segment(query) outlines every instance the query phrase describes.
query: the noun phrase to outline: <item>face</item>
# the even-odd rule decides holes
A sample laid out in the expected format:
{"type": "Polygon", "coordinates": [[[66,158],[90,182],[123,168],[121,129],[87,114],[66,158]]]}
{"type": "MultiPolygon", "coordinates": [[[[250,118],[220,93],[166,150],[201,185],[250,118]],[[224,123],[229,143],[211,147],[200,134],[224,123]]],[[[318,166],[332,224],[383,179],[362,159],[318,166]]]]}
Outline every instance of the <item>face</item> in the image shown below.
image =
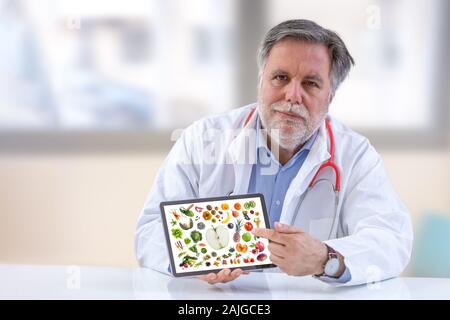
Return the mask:
{"type": "Polygon", "coordinates": [[[331,87],[330,70],[331,64],[328,51],[324,45],[308,43],[294,39],[286,38],[275,44],[270,51],[262,76],[258,99],[258,106],[263,128],[268,131],[272,143],[276,143],[284,149],[293,150],[304,144],[320,125],[326,116],[329,104],[333,97],[331,87]]]}

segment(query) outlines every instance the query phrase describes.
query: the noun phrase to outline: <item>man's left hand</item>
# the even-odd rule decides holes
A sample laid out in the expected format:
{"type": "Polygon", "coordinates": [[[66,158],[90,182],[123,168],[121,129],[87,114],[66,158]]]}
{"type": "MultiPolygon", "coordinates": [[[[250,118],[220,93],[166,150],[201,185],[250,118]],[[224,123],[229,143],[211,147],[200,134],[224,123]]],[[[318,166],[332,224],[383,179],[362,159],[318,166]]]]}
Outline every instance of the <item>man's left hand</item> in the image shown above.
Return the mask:
{"type": "Polygon", "coordinates": [[[268,239],[271,241],[268,246],[270,253],[270,260],[284,272],[290,275],[300,276],[320,274],[323,273],[323,267],[327,259],[327,249],[324,243],[312,237],[301,229],[288,225],[276,222],[275,229],[258,228],[253,231],[254,235],[268,239]]]}

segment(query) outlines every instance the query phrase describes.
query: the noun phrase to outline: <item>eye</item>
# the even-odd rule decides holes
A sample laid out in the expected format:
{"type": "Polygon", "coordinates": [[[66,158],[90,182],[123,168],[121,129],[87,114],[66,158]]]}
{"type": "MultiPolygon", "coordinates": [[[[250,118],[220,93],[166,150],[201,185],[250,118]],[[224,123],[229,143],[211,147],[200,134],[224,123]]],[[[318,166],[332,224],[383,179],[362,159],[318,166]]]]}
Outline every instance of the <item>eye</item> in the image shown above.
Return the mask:
{"type": "Polygon", "coordinates": [[[306,81],[305,83],[308,87],[312,87],[319,88],[319,86],[316,82],[312,81],[306,81]]]}
{"type": "Polygon", "coordinates": [[[271,81],[274,86],[281,86],[287,83],[289,80],[288,76],[284,74],[276,74],[278,75],[274,75],[271,81]]]}
{"type": "Polygon", "coordinates": [[[274,78],[274,80],[281,81],[286,81],[288,79],[286,75],[276,75],[274,78]]]}

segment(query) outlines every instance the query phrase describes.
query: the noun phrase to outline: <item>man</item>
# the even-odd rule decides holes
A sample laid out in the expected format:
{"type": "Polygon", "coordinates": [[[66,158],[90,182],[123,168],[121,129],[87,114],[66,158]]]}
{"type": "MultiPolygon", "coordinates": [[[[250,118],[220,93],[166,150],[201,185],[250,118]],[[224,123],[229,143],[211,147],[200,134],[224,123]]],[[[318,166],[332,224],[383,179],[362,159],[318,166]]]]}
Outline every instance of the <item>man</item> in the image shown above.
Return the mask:
{"type": "MultiPolygon", "coordinates": [[[[412,228],[409,214],[391,187],[379,156],[367,140],[327,115],[329,106],[338,87],[346,77],[354,61],[339,35],[308,20],[290,20],[277,25],[268,32],[259,51],[259,90],[258,103],[198,121],[186,129],[169,154],[158,174],[138,222],[136,237],[136,253],[140,265],[166,272],[169,264],[159,209],[159,202],[168,200],[223,196],[231,191],[235,194],[263,193],[269,210],[271,229],[257,228],[253,234],[269,239],[270,260],[283,272],[296,276],[311,275],[322,281],[339,285],[354,285],[398,276],[409,262],[412,246],[412,228]],[[325,161],[332,161],[332,165],[318,170],[325,161]],[[248,129],[256,133],[249,140],[248,129]]],[[[225,269],[217,273],[210,273],[199,278],[212,284],[231,281],[248,272],[225,269]]]]}

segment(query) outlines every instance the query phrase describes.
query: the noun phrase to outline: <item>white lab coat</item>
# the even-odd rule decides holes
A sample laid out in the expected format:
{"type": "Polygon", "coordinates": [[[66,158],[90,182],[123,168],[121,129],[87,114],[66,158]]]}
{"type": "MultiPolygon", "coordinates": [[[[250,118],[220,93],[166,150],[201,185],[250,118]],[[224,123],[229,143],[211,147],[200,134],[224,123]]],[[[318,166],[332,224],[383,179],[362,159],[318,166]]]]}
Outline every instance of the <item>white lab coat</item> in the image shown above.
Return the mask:
{"type": "MultiPolygon", "coordinates": [[[[331,117],[331,123],[335,139],[335,161],[341,172],[341,189],[338,202],[339,223],[334,224],[330,239],[328,239],[335,212],[329,201],[322,201],[330,197],[330,191],[320,187],[312,189],[300,207],[302,211],[297,214],[299,200],[321,163],[329,158],[328,139],[324,122],[304,163],[288,189],[283,205],[280,222],[293,224],[326,243],[344,256],[346,265],[352,277],[345,285],[352,285],[368,283],[398,276],[408,264],[412,248],[413,233],[409,213],[392,189],[380,157],[367,139],[349,129],[331,117]]],[[[160,168],[138,221],[135,242],[136,255],[140,265],[167,273],[169,261],[159,206],[161,201],[220,196],[224,196],[232,190],[235,195],[247,193],[253,163],[255,159],[255,141],[249,143],[244,130],[240,130],[254,105],[250,105],[197,121],[184,130],[160,168]],[[211,129],[220,134],[219,143],[211,144],[211,129]],[[211,161],[211,155],[215,156],[219,163],[211,161]]],[[[251,129],[256,127],[257,111],[245,127],[251,129]]],[[[329,180],[334,177],[330,169],[329,180]]],[[[326,172],[319,177],[327,176],[326,172]]]]}

